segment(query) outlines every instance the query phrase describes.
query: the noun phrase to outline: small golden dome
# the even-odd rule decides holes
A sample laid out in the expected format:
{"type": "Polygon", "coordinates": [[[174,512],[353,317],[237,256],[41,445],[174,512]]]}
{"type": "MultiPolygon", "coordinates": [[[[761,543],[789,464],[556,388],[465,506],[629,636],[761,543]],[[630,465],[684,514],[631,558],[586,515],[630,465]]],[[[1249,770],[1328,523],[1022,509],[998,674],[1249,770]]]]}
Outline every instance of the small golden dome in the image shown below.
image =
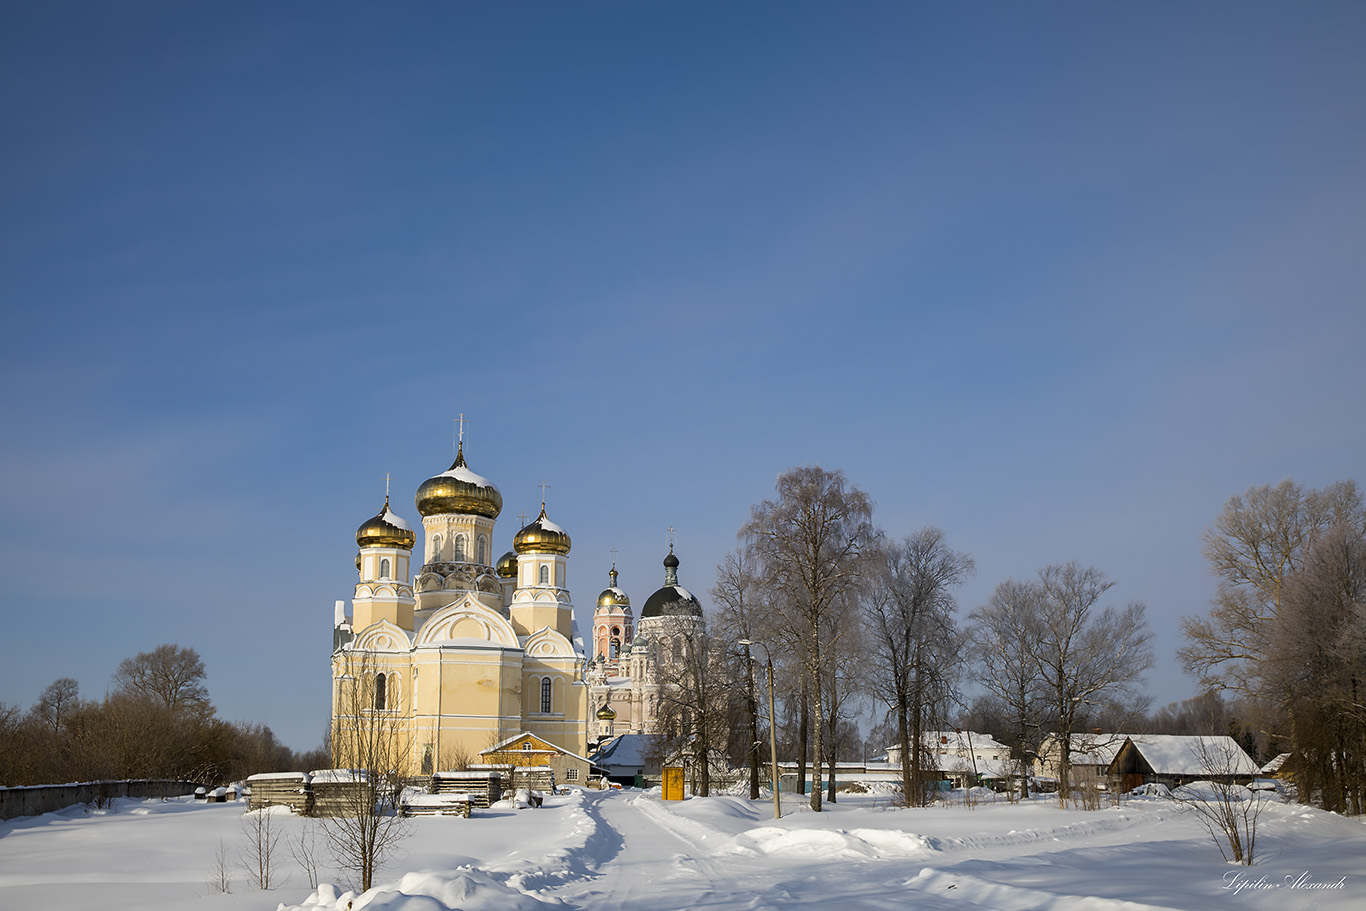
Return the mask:
{"type": "Polygon", "coordinates": [[[449,514],[474,514],[495,520],[502,510],[502,497],[498,489],[491,481],[478,475],[469,469],[463,456],[463,443],[454,462],[446,472],[427,479],[418,489],[415,496],[415,505],[421,516],[449,514]]]}
{"type": "Polygon", "coordinates": [[[496,565],[496,572],[499,577],[505,579],[515,578],[517,573],[517,556],[514,551],[510,551],[501,556],[496,565]]]}
{"type": "Polygon", "coordinates": [[[617,717],[617,713],[606,703],[596,712],[596,718],[601,721],[612,721],[617,717]]]}
{"type": "Polygon", "coordinates": [[[618,574],[614,565],[609,573],[610,586],[601,592],[597,600],[597,608],[608,608],[617,606],[629,608],[630,604],[629,596],[617,586],[618,574]]]}
{"type": "Polygon", "coordinates": [[[514,539],[514,549],[518,555],[526,553],[549,553],[567,556],[571,548],[571,539],[564,529],[547,519],[544,502],[538,517],[519,531],[514,539]]]}
{"type": "Polygon", "coordinates": [[[415,546],[416,536],[409,524],[390,510],[388,495],[383,506],[378,514],[361,525],[356,534],[356,540],[359,547],[397,547],[410,550],[415,546]]]}

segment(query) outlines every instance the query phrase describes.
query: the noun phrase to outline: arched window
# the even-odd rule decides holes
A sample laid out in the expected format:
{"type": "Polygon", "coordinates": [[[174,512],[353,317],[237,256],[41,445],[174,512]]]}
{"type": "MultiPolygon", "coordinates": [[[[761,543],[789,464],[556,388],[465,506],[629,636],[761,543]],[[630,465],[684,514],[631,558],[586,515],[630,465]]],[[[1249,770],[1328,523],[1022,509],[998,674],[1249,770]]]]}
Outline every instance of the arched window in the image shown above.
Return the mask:
{"type": "Polygon", "coordinates": [[[610,646],[610,658],[614,660],[619,657],[620,649],[620,640],[616,638],[612,638],[610,646]]]}
{"type": "Polygon", "coordinates": [[[430,562],[441,562],[442,548],[442,539],[440,534],[435,534],[432,538],[432,552],[430,562]]]}
{"type": "Polygon", "coordinates": [[[477,542],[477,562],[480,564],[487,564],[487,538],[483,535],[479,535],[477,542]]]}
{"type": "Polygon", "coordinates": [[[539,584],[544,585],[549,585],[549,569],[548,565],[542,564],[539,570],[539,584]]]}
{"type": "Polygon", "coordinates": [[[552,681],[549,677],[542,679],[541,688],[541,712],[547,714],[551,712],[552,681]]]}
{"type": "Polygon", "coordinates": [[[376,674],[374,684],[374,709],[383,711],[386,707],[386,677],[382,674],[376,674]]]}
{"type": "Polygon", "coordinates": [[[454,554],[453,558],[454,562],[464,562],[466,558],[466,540],[464,535],[457,535],[454,540],[454,554]]]}
{"type": "Polygon", "coordinates": [[[379,577],[381,579],[386,579],[390,578],[390,560],[386,558],[380,560],[379,577]]]}

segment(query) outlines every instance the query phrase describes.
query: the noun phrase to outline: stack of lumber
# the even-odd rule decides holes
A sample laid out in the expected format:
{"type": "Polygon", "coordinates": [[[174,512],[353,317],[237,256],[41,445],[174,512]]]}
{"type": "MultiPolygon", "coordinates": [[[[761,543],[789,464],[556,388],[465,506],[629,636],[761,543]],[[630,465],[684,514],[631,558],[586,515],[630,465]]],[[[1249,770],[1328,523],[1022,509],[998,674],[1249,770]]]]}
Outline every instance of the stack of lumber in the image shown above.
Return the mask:
{"type": "Polygon", "coordinates": [[[502,779],[497,771],[465,771],[463,772],[437,772],[432,777],[431,792],[436,795],[451,794],[468,794],[473,805],[483,808],[487,808],[502,797],[502,779]]]}
{"type": "Polygon", "coordinates": [[[308,815],[312,810],[313,799],[310,787],[310,776],[301,772],[280,772],[251,775],[246,781],[250,789],[248,810],[257,810],[272,806],[285,806],[298,815],[308,815]]]}
{"type": "Polygon", "coordinates": [[[469,793],[446,793],[444,794],[413,794],[406,797],[402,807],[402,815],[406,817],[422,815],[457,815],[470,819],[472,799],[469,793]]]}
{"type": "Polygon", "coordinates": [[[369,798],[370,790],[366,770],[333,769],[311,772],[311,788],[313,800],[312,815],[322,817],[337,817],[358,815],[359,810],[369,798]]]}

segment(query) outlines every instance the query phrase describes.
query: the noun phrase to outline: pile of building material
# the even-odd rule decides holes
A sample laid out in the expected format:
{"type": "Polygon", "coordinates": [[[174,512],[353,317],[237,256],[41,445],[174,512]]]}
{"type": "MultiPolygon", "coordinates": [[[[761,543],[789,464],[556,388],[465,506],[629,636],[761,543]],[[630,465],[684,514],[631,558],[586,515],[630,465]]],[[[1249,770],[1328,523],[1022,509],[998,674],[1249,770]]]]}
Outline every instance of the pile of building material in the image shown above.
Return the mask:
{"type": "Polygon", "coordinates": [[[502,798],[502,778],[497,771],[465,771],[463,772],[438,772],[433,774],[430,791],[435,795],[452,794],[467,794],[474,806],[485,808],[502,798]]]}
{"type": "Polygon", "coordinates": [[[298,815],[309,815],[313,808],[313,796],[310,786],[310,775],[300,772],[280,772],[251,775],[247,780],[250,791],[248,810],[257,810],[272,806],[285,806],[298,815]]]}
{"type": "Polygon", "coordinates": [[[471,814],[472,796],[467,793],[443,793],[441,794],[410,794],[405,796],[402,807],[402,815],[406,817],[422,815],[442,816],[451,815],[469,818],[471,814]]]}
{"type": "Polygon", "coordinates": [[[322,817],[357,816],[367,800],[373,800],[366,770],[333,769],[311,772],[310,786],[313,800],[312,815],[322,817]]]}
{"type": "Polygon", "coordinates": [[[555,778],[553,768],[547,764],[542,766],[514,766],[512,772],[512,781],[510,787],[514,789],[523,788],[551,793],[555,791],[555,778]]]}

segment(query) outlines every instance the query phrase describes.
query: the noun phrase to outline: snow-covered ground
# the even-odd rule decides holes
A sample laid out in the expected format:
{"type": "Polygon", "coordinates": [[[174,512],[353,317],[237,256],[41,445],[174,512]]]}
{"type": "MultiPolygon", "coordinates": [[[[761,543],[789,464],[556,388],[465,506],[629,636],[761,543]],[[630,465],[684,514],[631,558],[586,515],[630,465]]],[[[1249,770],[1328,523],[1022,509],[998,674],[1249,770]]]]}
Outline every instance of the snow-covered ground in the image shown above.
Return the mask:
{"type": "Polygon", "coordinates": [[[1261,819],[1257,862],[1252,868],[1227,865],[1191,810],[1166,799],[1134,799],[1102,811],[1062,810],[1052,800],[903,810],[871,795],[845,796],[826,813],[813,814],[794,799],[785,802],[786,817],[774,822],[770,804],[728,796],[664,804],[656,792],[580,792],[548,798],[543,808],[476,810],[475,818],[416,818],[402,852],[377,879],[385,884],[360,897],[326,884],[314,891],[285,843],[314,823],[278,810],[272,819],[284,836],[276,850],[279,885],[261,892],[240,868],[231,869],[231,893],[213,888],[220,850],[234,865],[243,857],[245,805],[121,800],[105,812],[81,808],[0,823],[0,909],[263,909],[438,911],[449,908],[530,911],[609,908],[636,911],[817,908],[862,909],[1042,909],[1140,911],[1153,908],[1356,909],[1366,906],[1366,824],[1297,805],[1269,804],[1261,819]]]}

